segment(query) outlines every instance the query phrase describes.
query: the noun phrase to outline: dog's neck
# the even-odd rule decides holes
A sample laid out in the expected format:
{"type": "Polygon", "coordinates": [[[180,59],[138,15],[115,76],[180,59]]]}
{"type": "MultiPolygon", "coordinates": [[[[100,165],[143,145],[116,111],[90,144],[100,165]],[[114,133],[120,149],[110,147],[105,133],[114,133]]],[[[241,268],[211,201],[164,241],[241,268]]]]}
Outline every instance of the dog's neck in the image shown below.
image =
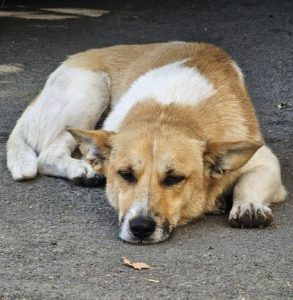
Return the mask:
{"type": "Polygon", "coordinates": [[[142,132],[155,135],[159,134],[161,135],[171,130],[172,132],[177,131],[191,138],[200,140],[205,138],[201,126],[196,117],[192,112],[195,108],[176,105],[177,104],[162,105],[152,99],[146,99],[146,100],[138,104],[132,108],[131,113],[129,113],[123,121],[120,127],[119,132],[131,130],[138,130],[142,132]]]}

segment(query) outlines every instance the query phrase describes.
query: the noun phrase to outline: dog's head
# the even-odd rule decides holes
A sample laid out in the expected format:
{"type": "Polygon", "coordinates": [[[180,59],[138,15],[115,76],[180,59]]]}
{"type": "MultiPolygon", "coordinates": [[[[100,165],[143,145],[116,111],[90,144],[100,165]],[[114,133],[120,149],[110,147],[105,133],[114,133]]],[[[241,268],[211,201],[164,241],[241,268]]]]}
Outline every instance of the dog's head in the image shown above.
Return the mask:
{"type": "Polygon", "coordinates": [[[212,143],[191,138],[173,129],[157,132],[149,132],[142,129],[129,130],[119,133],[112,133],[101,130],[92,131],[71,129],[70,131],[78,141],[85,157],[91,161],[96,159],[107,178],[107,185],[106,189],[108,198],[112,206],[119,211],[120,231],[119,235],[122,240],[133,243],[156,243],[168,239],[176,225],[185,223],[203,214],[206,210],[206,203],[209,196],[210,188],[220,181],[225,175],[242,167],[261,145],[245,142],[223,143],[212,143]]]}

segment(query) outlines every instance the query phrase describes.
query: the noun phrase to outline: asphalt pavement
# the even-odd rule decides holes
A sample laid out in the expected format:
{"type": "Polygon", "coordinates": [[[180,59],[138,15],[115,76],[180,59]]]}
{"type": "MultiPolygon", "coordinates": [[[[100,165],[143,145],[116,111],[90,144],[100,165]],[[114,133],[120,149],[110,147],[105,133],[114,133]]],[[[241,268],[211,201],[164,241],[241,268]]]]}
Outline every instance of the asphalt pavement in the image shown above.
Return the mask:
{"type": "Polygon", "coordinates": [[[292,151],[293,123],[293,0],[259,0],[143,1],[90,1],[22,1],[6,0],[0,12],[0,299],[234,299],[293,299],[292,226],[293,205],[292,200],[293,155],[292,151]],[[84,50],[112,45],[170,41],[174,40],[205,41],[223,47],[236,60],[243,70],[258,115],[265,140],[278,156],[282,166],[282,176],[289,193],[286,202],[272,207],[276,222],[268,229],[233,229],[227,225],[227,216],[207,216],[195,223],[178,229],[170,240],[160,244],[144,246],[136,246],[119,241],[117,215],[106,201],[104,189],[94,189],[77,187],[67,180],[41,176],[32,181],[17,183],[13,181],[6,167],[5,145],[10,132],[26,106],[42,87],[47,77],[68,55],[84,50]],[[146,270],[134,270],[122,265],[122,257],[146,263],[154,268],[146,270]]]}

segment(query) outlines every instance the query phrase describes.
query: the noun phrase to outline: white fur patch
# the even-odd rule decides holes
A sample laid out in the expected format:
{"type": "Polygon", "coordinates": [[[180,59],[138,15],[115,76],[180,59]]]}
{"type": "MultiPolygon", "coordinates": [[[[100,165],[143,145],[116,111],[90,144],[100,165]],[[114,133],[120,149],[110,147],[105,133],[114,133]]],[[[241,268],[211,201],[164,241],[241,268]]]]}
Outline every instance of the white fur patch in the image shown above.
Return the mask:
{"type": "Polygon", "coordinates": [[[152,98],[161,104],[166,105],[173,103],[181,105],[196,105],[215,94],[215,90],[213,86],[200,72],[193,68],[187,67],[182,65],[186,60],[182,61],[179,61],[150,71],[141,76],[136,80],[114,108],[105,121],[104,126],[105,129],[111,131],[117,131],[119,128],[122,122],[132,108],[138,103],[144,101],[148,98],[152,98]]]}
{"type": "Polygon", "coordinates": [[[231,64],[233,68],[234,68],[238,75],[240,81],[243,86],[244,83],[244,76],[241,69],[240,68],[235,61],[232,60],[231,64]]]}
{"type": "Polygon", "coordinates": [[[148,207],[148,203],[147,198],[146,198],[141,201],[137,202],[135,202],[124,217],[123,223],[121,224],[119,236],[122,240],[129,241],[133,240],[133,236],[130,230],[129,226],[129,222],[134,218],[140,216],[147,216],[148,207]]]}

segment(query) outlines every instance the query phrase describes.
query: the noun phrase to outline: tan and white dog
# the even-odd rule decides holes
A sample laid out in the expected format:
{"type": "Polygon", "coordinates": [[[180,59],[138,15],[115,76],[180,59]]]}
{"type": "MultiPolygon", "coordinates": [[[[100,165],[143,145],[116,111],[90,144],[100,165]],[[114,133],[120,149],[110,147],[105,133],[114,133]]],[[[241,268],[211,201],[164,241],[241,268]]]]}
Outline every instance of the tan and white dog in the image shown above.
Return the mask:
{"type": "Polygon", "coordinates": [[[103,173],[107,179],[106,193],[110,203],[119,213],[121,239],[133,243],[154,243],[166,240],[177,225],[185,224],[203,214],[217,212],[219,198],[229,189],[233,188],[233,205],[229,217],[229,223],[235,227],[256,227],[270,224],[273,218],[269,204],[284,200],[286,192],[281,182],[280,169],[277,158],[263,142],[255,113],[246,88],[242,72],[235,62],[221,49],[208,44],[174,42],[157,44],[120,46],[91,50],[72,56],[51,74],[42,91],[21,116],[10,136],[7,146],[8,167],[15,180],[33,179],[38,173],[72,179],[79,178],[86,180],[103,173]],[[94,130],[96,124],[110,107],[110,111],[101,130],[94,130]],[[78,144],[84,159],[73,158],[72,153],[78,144]]]}

